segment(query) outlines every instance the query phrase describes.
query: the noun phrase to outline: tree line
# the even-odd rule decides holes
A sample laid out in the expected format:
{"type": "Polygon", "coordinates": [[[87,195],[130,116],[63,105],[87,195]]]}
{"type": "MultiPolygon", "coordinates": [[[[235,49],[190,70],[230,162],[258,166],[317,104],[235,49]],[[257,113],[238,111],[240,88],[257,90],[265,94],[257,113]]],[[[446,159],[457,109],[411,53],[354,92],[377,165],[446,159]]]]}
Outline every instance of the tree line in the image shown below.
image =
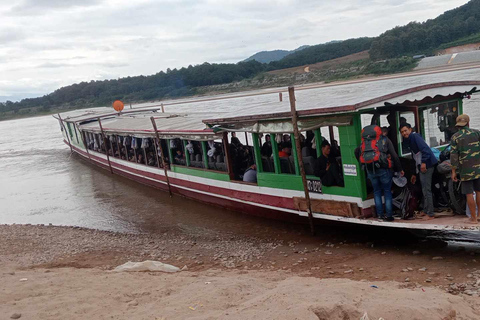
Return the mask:
{"type": "MultiPolygon", "coordinates": [[[[236,81],[252,78],[264,72],[322,62],[362,51],[369,50],[371,62],[416,54],[427,54],[444,44],[463,38],[468,39],[478,39],[475,34],[480,32],[480,0],[472,0],[461,7],[448,11],[436,18],[423,23],[413,22],[401,27],[396,27],[375,38],[360,38],[311,46],[286,56],[280,60],[264,64],[254,60],[227,64],[206,63],[179,69],[169,69],[150,76],[137,76],[111,80],[83,82],[64,87],[42,97],[24,99],[18,102],[0,103],[0,113],[20,113],[32,110],[47,111],[51,108],[61,109],[100,106],[108,105],[117,98],[126,101],[144,101],[195,95],[197,87],[230,83],[236,81]]],[[[388,70],[397,71],[403,70],[412,63],[404,59],[388,65],[388,70]]]]}
{"type": "Polygon", "coordinates": [[[373,41],[369,52],[371,59],[376,60],[398,57],[404,55],[424,54],[431,55],[443,44],[467,37],[480,32],[480,0],[473,0],[460,7],[446,12],[434,19],[428,20],[422,23],[413,22],[401,27],[396,27],[383,33],[373,41]]]}

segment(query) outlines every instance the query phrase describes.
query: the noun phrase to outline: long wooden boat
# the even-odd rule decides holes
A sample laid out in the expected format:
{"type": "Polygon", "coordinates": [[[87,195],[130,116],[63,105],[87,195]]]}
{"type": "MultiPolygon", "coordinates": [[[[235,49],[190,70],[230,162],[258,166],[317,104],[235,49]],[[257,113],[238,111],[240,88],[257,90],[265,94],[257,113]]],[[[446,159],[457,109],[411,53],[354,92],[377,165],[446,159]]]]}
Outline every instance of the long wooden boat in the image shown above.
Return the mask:
{"type": "MultiPolygon", "coordinates": [[[[290,158],[279,158],[277,139],[289,139],[294,144],[292,116],[288,99],[282,99],[282,94],[266,91],[248,95],[228,96],[166,102],[161,106],[149,106],[130,109],[119,113],[110,108],[87,109],[69,112],[55,116],[59,121],[65,143],[76,153],[89,162],[122,176],[171,193],[230,209],[260,216],[297,221],[306,221],[308,207],[299,163],[300,157],[294,146],[290,158]],[[245,166],[238,158],[238,146],[257,167],[257,183],[239,181],[238,167],[245,166]],[[262,155],[262,144],[267,136],[271,137],[272,157],[262,155]],[[244,140],[244,146],[232,145],[232,134],[244,140]]],[[[344,186],[324,187],[309,167],[316,156],[302,150],[302,158],[309,187],[309,195],[313,218],[317,221],[324,220],[355,224],[423,230],[479,231],[480,226],[468,224],[464,215],[447,215],[429,221],[396,219],[393,223],[373,219],[374,201],[364,173],[354,155],[354,149],[361,144],[360,132],[363,126],[370,123],[373,116],[380,126],[391,126],[392,140],[397,147],[403,163],[411,161],[410,156],[402,147],[397,127],[402,119],[409,121],[431,146],[440,150],[449,142],[451,125],[448,120],[463,112],[463,101],[476,93],[480,87],[480,70],[463,71],[396,79],[390,79],[316,88],[297,88],[296,104],[299,130],[319,147],[323,139],[338,142],[338,159],[343,170],[344,186]]],[[[320,147],[313,151],[320,156],[320,147]]]]}

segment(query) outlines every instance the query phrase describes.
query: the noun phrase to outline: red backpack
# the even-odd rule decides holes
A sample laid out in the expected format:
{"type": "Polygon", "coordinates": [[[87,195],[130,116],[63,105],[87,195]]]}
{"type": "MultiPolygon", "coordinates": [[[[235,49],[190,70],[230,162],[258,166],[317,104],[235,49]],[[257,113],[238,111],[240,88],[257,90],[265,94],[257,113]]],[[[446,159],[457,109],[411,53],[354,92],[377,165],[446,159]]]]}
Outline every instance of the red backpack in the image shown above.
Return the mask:
{"type": "Polygon", "coordinates": [[[369,171],[374,171],[379,168],[392,168],[392,162],[389,158],[387,154],[388,150],[387,143],[387,138],[383,135],[380,127],[376,125],[369,125],[362,129],[361,135],[362,137],[360,161],[369,171]]]}

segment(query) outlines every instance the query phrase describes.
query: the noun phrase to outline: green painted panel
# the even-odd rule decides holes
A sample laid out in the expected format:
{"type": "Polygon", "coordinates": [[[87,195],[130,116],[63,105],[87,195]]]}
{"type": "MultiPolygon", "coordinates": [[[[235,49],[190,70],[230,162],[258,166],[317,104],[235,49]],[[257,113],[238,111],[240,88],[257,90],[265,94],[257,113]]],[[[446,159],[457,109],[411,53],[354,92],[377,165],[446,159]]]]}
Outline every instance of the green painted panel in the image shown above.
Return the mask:
{"type": "Polygon", "coordinates": [[[319,128],[315,130],[314,131],[316,147],[317,158],[321,156],[321,146],[322,140],[320,128],[319,128]]]}
{"type": "Polygon", "coordinates": [[[280,189],[296,190],[303,191],[303,185],[301,176],[299,176],[288,174],[263,173],[257,173],[257,184],[258,186],[275,188],[280,189]]]}
{"type": "Polygon", "coordinates": [[[170,141],[171,141],[170,139],[166,139],[167,144],[168,152],[170,158],[169,159],[170,164],[173,164],[173,154],[172,150],[170,146],[170,141]]]}
{"type": "Polygon", "coordinates": [[[342,164],[352,164],[356,166],[357,170],[357,176],[344,176],[345,188],[333,187],[324,187],[324,193],[360,197],[365,200],[367,195],[366,188],[366,179],[364,171],[361,168],[354,154],[354,150],[361,144],[361,123],[359,114],[355,114],[353,118],[353,124],[350,126],[338,126],[341,149],[342,164]]]}
{"type": "Polygon", "coordinates": [[[296,146],[296,142],[297,142],[295,139],[294,134],[291,134],[290,137],[291,137],[291,141],[295,141],[294,142],[292,146],[292,150],[294,158],[295,172],[296,175],[300,175],[300,169],[298,155],[296,146]]]}
{"type": "Polygon", "coordinates": [[[207,143],[206,141],[202,141],[201,143],[203,155],[204,168],[208,168],[208,160],[207,147],[207,143]]]}
{"type": "Polygon", "coordinates": [[[257,168],[257,172],[263,172],[263,168],[261,158],[261,154],[259,142],[259,138],[257,133],[252,133],[252,135],[254,150],[255,160],[257,168]]]}
{"type": "Polygon", "coordinates": [[[215,180],[226,181],[230,181],[230,177],[229,177],[228,173],[223,173],[206,170],[189,168],[182,166],[172,165],[171,171],[178,173],[186,174],[188,175],[201,177],[215,180]]]}

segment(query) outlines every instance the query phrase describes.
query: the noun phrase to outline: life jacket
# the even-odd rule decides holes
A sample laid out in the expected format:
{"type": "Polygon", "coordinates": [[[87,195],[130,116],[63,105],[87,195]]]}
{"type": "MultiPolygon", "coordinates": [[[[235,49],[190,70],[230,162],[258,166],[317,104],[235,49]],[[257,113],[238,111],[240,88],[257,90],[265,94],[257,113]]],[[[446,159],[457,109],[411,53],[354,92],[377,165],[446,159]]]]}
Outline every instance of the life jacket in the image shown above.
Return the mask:
{"type": "Polygon", "coordinates": [[[369,125],[362,129],[361,135],[362,139],[361,148],[360,161],[362,164],[368,171],[373,172],[377,169],[382,168],[392,168],[392,162],[387,154],[388,150],[387,140],[388,138],[382,135],[382,132],[380,127],[376,125],[369,125]]]}

